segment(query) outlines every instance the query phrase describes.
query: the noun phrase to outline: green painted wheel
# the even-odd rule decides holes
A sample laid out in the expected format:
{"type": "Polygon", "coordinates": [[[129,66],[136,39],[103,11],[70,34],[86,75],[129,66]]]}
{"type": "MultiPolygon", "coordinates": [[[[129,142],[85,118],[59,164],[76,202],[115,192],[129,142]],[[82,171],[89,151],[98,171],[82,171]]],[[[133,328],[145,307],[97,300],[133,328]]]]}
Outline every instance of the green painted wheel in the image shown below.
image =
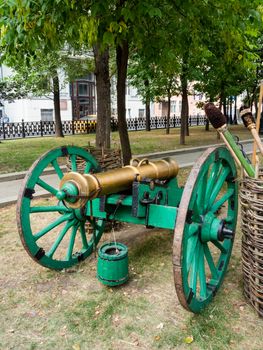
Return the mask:
{"type": "Polygon", "coordinates": [[[199,159],[195,164],[186,183],[178,211],[174,235],[173,252],[173,262],[175,286],[180,303],[188,310],[198,313],[211,302],[219,288],[225,275],[231,254],[237,218],[238,204],[238,189],[236,179],[236,168],[232,157],[227,149],[223,147],[209,148],[199,159]]]}
{"type": "Polygon", "coordinates": [[[65,163],[65,156],[70,161],[72,171],[85,173],[96,172],[99,170],[99,165],[92,155],[83,149],[78,147],[70,146],[66,146],[52,149],[36,160],[29,170],[25,178],[21,188],[17,204],[17,220],[20,237],[25,249],[32,258],[41,265],[49,268],[58,270],[70,267],[85,259],[92,253],[100,239],[104,230],[105,220],[99,220],[95,221],[86,215],[86,206],[79,209],[73,209],[66,206],[60,197],[59,184],[64,175],[61,165],[65,163]],[[49,176],[44,174],[44,170],[51,167],[55,172],[56,176],[49,176]],[[92,233],[88,235],[87,224],[92,227],[92,233]],[[33,198],[40,195],[46,196],[41,198],[33,198]],[[78,168],[81,161],[81,170],[78,168]]]}

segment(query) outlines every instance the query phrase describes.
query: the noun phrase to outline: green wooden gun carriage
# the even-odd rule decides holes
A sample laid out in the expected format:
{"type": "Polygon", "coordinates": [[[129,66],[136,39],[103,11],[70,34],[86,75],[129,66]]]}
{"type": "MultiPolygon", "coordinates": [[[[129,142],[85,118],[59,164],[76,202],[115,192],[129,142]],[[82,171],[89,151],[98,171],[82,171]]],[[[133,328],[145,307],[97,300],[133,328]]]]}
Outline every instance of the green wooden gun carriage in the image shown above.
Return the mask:
{"type": "Polygon", "coordinates": [[[90,256],[97,246],[104,231],[106,221],[113,220],[172,230],[174,231],[173,252],[172,260],[176,292],[181,303],[188,311],[199,312],[212,300],[219,288],[226,272],[231,253],[236,225],[238,205],[236,175],[236,168],[232,157],[225,147],[208,148],[193,167],[184,188],[179,187],[177,181],[178,166],[174,160],[167,159],[154,162],[145,160],[134,162],[129,166],[100,173],[99,165],[92,155],[83,149],[71,145],[54,149],[46,153],[32,165],[24,181],[18,200],[17,217],[19,232],[24,246],[29,255],[38,263],[46,267],[58,270],[71,267],[90,256]],[[51,166],[57,175],[57,184],[51,183],[43,177],[45,169],[51,166]],[[65,174],[61,169],[61,160],[64,156],[70,159],[72,171],[65,174]],[[34,198],[41,188],[52,198],[34,200],[34,198]],[[83,170],[78,170],[78,159],[82,159],[85,165],[83,170]],[[88,234],[87,223],[93,227],[92,233],[88,234]]]}

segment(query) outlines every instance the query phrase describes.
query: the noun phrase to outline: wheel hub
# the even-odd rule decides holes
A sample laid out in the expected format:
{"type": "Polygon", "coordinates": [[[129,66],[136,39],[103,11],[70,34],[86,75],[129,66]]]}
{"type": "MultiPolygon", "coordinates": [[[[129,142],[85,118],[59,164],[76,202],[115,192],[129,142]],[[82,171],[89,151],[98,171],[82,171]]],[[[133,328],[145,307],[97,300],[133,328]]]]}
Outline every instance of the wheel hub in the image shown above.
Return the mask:
{"type": "Polygon", "coordinates": [[[212,212],[208,212],[203,218],[203,222],[202,227],[200,231],[200,237],[202,242],[217,241],[222,241],[227,238],[232,239],[234,235],[234,232],[226,227],[225,221],[217,218],[212,212]]]}

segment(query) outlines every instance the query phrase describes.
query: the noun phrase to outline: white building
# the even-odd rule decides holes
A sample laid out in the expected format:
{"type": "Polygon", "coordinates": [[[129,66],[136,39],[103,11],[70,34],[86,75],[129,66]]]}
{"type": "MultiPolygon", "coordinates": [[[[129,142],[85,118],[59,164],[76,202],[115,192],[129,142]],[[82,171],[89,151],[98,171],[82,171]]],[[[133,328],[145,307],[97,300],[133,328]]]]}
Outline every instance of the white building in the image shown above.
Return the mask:
{"type": "MultiPolygon", "coordinates": [[[[72,83],[63,84],[63,73],[61,73],[59,78],[61,83],[60,97],[61,119],[64,120],[80,119],[96,115],[96,99],[95,78],[94,74],[89,74],[82,79],[78,79],[72,83]]],[[[21,122],[23,120],[27,122],[36,121],[50,121],[54,120],[54,107],[52,94],[47,96],[37,97],[33,96],[25,99],[18,99],[13,102],[2,101],[3,106],[0,109],[0,118],[5,117],[5,121],[16,122],[21,122]]],[[[145,107],[135,88],[128,86],[126,90],[126,117],[145,117],[145,107]]],[[[112,86],[112,115],[116,115],[117,107],[115,83],[113,79],[112,86]]],[[[12,70],[5,66],[1,66],[1,71],[0,79],[2,79],[12,75],[12,70]]]]}
{"type": "MultiPolygon", "coordinates": [[[[54,116],[54,108],[52,96],[51,94],[47,96],[37,97],[32,97],[24,99],[18,99],[10,103],[6,101],[2,101],[3,106],[2,109],[2,116],[8,118],[10,122],[19,122],[23,119],[27,121],[53,120],[54,116]]],[[[61,98],[60,104],[61,110],[61,116],[63,120],[72,120],[72,101],[70,93],[70,86],[71,85],[67,84],[63,87],[62,85],[60,94],[61,98]]],[[[5,66],[1,66],[1,78],[5,78],[12,75],[12,70],[5,66]]],[[[63,81],[63,77],[61,76],[61,80],[63,81]]]]}

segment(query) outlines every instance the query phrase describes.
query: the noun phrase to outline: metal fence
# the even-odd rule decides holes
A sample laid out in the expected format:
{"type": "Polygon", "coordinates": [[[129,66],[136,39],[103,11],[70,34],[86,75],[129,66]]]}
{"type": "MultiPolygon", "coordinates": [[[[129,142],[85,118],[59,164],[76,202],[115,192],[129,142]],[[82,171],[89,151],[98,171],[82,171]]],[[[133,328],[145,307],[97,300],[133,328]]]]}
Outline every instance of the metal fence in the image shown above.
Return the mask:
{"type": "MultiPolygon", "coordinates": [[[[0,123],[0,139],[11,139],[31,137],[54,136],[55,134],[55,121],[24,122],[23,119],[21,122],[11,123],[0,123]]],[[[63,121],[62,124],[64,135],[85,134],[94,133],[96,132],[96,121],[90,121],[86,120],[82,121],[78,120],[72,121],[63,121]]],[[[146,129],[146,122],[145,118],[129,118],[127,121],[127,126],[129,131],[137,131],[146,129]]],[[[162,129],[167,127],[167,117],[154,117],[150,119],[151,129],[162,129]]],[[[189,116],[189,126],[205,125],[206,121],[206,116],[189,116]]],[[[170,119],[170,128],[179,128],[181,124],[181,118],[178,116],[172,116],[170,119]]],[[[111,124],[112,131],[118,130],[118,124],[116,120],[112,119],[111,124]]]]}

